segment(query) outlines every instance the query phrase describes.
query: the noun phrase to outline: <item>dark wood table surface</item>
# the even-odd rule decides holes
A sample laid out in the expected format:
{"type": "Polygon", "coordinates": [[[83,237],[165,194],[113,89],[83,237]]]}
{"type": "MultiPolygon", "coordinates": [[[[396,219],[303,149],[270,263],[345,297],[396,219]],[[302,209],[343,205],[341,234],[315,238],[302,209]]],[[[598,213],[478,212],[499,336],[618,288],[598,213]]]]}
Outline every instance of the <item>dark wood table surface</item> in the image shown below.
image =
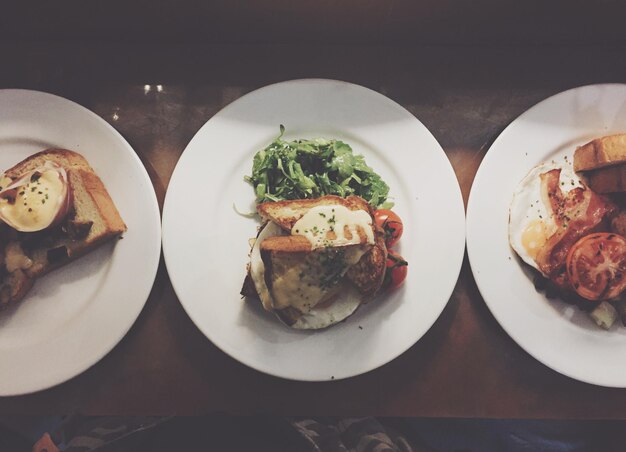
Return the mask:
{"type": "MultiPolygon", "coordinates": [[[[432,47],[243,45],[209,46],[160,43],[51,42],[1,41],[0,88],[30,88],[54,93],[82,104],[108,121],[128,140],[146,166],[161,206],[173,169],[187,143],[204,122],[230,102],[252,90],[274,82],[298,78],[317,77],[338,79],[360,84],[380,92],[407,108],[429,128],[446,152],[457,174],[465,203],[477,168],[493,140],[513,119],[540,100],[566,89],[591,83],[626,82],[626,56],[625,47],[432,47]],[[144,85],[162,85],[162,91],[144,92],[144,85]]],[[[444,417],[626,419],[626,390],[597,387],[567,378],[534,360],[502,330],[481,299],[466,258],[456,288],[440,318],[420,341],[393,362],[364,375],[336,382],[307,383],[282,380],[254,371],[222,353],[191,322],[175,296],[162,260],[150,298],[131,331],[105,358],[84,373],[56,387],[26,396],[0,398],[0,414],[191,414],[225,412],[235,414],[425,416],[444,417]]]]}

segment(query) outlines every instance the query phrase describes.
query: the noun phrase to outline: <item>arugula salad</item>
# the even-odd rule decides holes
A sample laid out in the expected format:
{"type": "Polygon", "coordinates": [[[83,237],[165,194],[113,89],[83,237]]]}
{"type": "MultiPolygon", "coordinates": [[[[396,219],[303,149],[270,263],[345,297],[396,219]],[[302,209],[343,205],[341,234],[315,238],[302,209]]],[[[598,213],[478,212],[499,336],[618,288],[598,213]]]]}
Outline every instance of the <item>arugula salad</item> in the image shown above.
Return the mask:
{"type": "Polygon", "coordinates": [[[255,154],[253,161],[252,175],[243,177],[254,186],[257,203],[295,199],[315,198],[330,194],[345,197],[353,194],[362,197],[375,208],[390,208],[394,204],[388,200],[389,186],[366,163],[362,155],[355,155],[349,145],[339,140],[318,138],[310,140],[302,139],[288,141],[283,139],[285,128],[281,124],[279,136],[269,145],[255,154]]]}

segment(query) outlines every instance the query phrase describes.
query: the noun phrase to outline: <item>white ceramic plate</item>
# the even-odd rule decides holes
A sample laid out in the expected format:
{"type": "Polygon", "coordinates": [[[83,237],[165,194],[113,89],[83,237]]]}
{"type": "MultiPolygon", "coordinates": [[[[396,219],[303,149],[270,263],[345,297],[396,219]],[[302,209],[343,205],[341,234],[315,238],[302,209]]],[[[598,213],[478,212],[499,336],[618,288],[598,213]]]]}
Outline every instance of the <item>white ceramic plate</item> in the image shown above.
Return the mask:
{"type": "Polygon", "coordinates": [[[417,119],[399,105],[382,95],[357,85],[329,80],[297,80],[264,87],[244,96],[223,109],[202,127],[186,148],[173,174],[166,197],[163,216],[163,247],[166,264],[177,295],[191,319],[210,340],[232,357],[262,372],[290,379],[316,381],[350,377],[381,366],[405,351],[423,335],[438,317],[450,297],[459,273],[464,250],[464,212],[459,186],[449,161],[435,139],[417,119]],[[248,212],[254,211],[254,192],[242,178],[251,172],[253,155],[278,136],[280,123],[285,125],[288,139],[322,137],[343,139],[389,183],[396,205],[395,209],[404,221],[405,231],[399,250],[409,262],[408,279],[402,289],[363,306],[346,321],[325,330],[311,332],[292,330],[279,322],[275,316],[264,311],[258,302],[244,302],[239,294],[244,277],[249,250],[248,239],[255,236],[258,221],[238,215],[233,207],[248,212]]]}
{"type": "Polygon", "coordinates": [[[0,313],[0,395],[18,395],[44,389],[68,380],[96,363],[120,341],[134,322],[146,301],[155,277],[160,253],[160,222],[158,206],[152,184],[141,162],[130,146],[114,128],[92,112],[73,102],[50,94],[23,90],[0,90],[0,168],[8,168],[35,152],[52,147],[65,148],[77,151],[87,158],[106,186],[128,228],[122,239],[107,244],[74,262],[51,273],[39,280],[21,303],[0,313]]]}
{"type": "Polygon", "coordinates": [[[571,162],[576,147],[600,136],[626,131],[626,85],[606,84],[581,87],[560,93],[541,102],[527,111],[510,124],[495,141],[486,155],[475,177],[468,204],[467,217],[467,247],[472,270],[482,296],[496,319],[510,336],[531,355],[552,369],[579,380],[603,386],[626,387],[626,330],[619,321],[610,331],[600,330],[586,313],[558,300],[547,300],[543,294],[536,291],[530,276],[525,270],[508,243],[508,211],[514,190],[525,175],[537,164],[551,160],[564,161],[566,155],[571,162]]]}

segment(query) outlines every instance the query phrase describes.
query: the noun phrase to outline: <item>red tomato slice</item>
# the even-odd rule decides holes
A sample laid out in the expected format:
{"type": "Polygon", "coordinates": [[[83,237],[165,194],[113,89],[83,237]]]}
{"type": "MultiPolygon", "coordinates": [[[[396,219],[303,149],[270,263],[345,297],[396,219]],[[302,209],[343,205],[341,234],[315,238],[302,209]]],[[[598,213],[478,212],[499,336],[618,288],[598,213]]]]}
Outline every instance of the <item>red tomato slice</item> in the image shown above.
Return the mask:
{"type": "Polygon", "coordinates": [[[595,233],[583,237],[576,242],[568,253],[566,263],[567,273],[572,286],[580,296],[593,301],[615,298],[626,289],[626,238],[614,233],[595,233]]]}
{"type": "Polygon", "coordinates": [[[386,209],[379,209],[374,212],[375,223],[381,228],[382,228],[385,234],[385,243],[388,248],[392,247],[401,238],[403,231],[403,223],[399,216],[393,211],[386,209]]]}

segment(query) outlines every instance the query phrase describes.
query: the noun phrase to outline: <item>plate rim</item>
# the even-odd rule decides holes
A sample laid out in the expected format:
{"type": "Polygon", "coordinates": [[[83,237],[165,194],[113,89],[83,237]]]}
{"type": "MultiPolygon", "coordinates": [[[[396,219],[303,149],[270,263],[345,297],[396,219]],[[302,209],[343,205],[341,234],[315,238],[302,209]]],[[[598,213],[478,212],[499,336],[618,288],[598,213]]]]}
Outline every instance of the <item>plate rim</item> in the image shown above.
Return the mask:
{"type": "Polygon", "coordinates": [[[549,369],[566,377],[583,383],[601,387],[616,388],[626,388],[626,378],[620,383],[578,375],[575,371],[571,371],[549,362],[533,347],[528,345],[521,336],[511,328],[504,319],[493,300],[489,301],[484,295],[486,291],[485,280],[480,274],[480,270],[477,257],[481,252],[477,248],[476,242],[471,238],[475,223],[473,218],[477,216],[475,212],[477,200],[476,188],[477,184],[483,184],[482,179],[487,178],[487,167],[495,157],[496,152],[491,152],[519,125],[518,121],[525,119],[540,110],[543,106],[560,98],[571,96],[578,92],[600,88],[618,88],[626,91],[626,83],[599,83],[581,85],[560,91],[542,99],[530,106],[516,117],[500,132],[487,151],[476,173],[469,193],[466,214],[466,245],[469,263],[473,278],[484,302],[499,325],[516,344],[538,362],[549,369]]]}
{"type": "Polygon", "coordinates": [[[53,378],[42,379],[41,383],[22,386],[15,385],[7,390],[0,384],[0,397],[21,396],[41,392],[65,383],[82,374],[97,364],[113,350],[127,335],[142,312],[154,286],[159,266],[161,250],[161,215],[155,190],[147,171],[137,153],[120,132],[103,118],[88,108],[72,100],[59,95],[40,90],[19,88],[1,88],[0,97],[9,96],[13,97],[28,96],[35,98],[46,98],[47,101],[73,109],[81,115],[94,121],[120,145],[133,163],[136,178],[141,177],[146,186],[145,196],[150,199],[148,209],[151,219],[146,221],[153,229],[150,234],[145,234],[151,241],[154,236],[155,243],[147,246],[156,250],[154,262],[146,262],[145,285],[141,290],[142,294],[136,297],[142,301],[137,303],[135,312],[128,316],[119,335],[112,336],[100,350],[87,358],[80,360],[79,364],[66,371],[53,373],[53,378]]]}

